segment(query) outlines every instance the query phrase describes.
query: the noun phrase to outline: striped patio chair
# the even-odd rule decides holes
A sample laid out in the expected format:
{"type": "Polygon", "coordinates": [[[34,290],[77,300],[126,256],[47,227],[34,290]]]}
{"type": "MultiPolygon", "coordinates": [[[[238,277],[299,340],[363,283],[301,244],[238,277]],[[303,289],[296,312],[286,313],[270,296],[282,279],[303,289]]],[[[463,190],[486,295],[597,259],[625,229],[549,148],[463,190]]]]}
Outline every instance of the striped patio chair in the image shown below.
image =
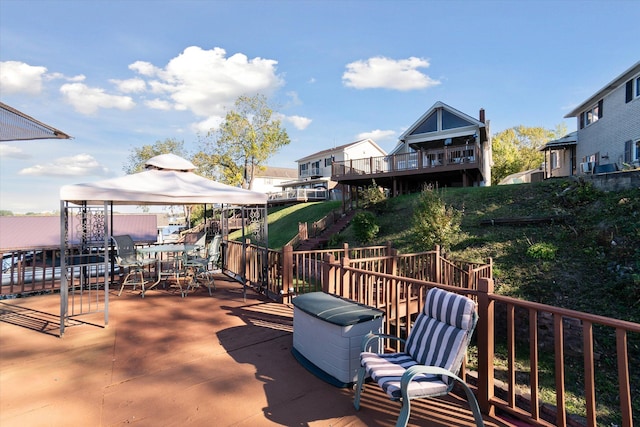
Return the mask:
{"type": "Polygon", "coordinates": [[[355,392],[354,405],[357,410],[360,405],[360,397],[365,379],[368,376],[380,386],[392,400],[401,400],[402,406],[396,426],[407,426],[410,414],[410,401],[414,399],[439,396],[449,393],[457,380],[463,386],[477,426],[484,426],[476,398],[462,379],[457,376],[465,356],[469,341],[477,323],[476,305],[474,301],[464,296],[433,287],[427,294],[424,310],[418,316],[406,341],[397,337],[381,334],[369,334],[363,339],[359,370],[355,392]],[[404,343],[404,352],[379,354],[368,351],[372,343],[381,338],[397,339],[404,343]]]}

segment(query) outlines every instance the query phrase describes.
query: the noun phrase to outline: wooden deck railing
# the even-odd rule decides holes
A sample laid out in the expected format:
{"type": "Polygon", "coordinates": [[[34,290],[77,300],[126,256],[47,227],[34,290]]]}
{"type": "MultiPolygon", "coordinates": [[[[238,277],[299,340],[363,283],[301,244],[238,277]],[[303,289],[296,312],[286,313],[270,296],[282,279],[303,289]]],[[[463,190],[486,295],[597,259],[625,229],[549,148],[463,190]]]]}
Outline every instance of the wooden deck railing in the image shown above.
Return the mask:
{"type": "MultiPolygon", "coordinates": [[[[567,415],[566,404],[577,382],[582,389],[577,397],[584,407],[584,425],[599,426],[598,397],[605,393],[600,382],[602,376],[617,379],[620,426],[631,427],[639,412],[640,387],[638,383],[640,335],[640,324],[609,318],[494,294],[491,261],[486,264],[455,262],[443,258],[437,250],[416,254],[397,254],[390,245],[364,248],[343,248],[318,251],[296,252],[289,246],[277,252],[238,242],[224,242],[223,257],[225,271],[273,299],[289,303],[294,296],[305,292],[322,291],[342,296],[380,309],[385,312],[384,332],[405,338],[411,330],[414,317],[422,309],[427,290],[434,286],[472,296],[478,303],[479,321],[476,333],[477,359],[477,396],[483,412],[491,414],[500,409],[537,426],[567,426],[580,425],[567,415]],[[553,375],[554,403],[543,402],[540,386],[543,375],[553,375]],[[541,371],[541,362],[545,355],[552,355],[553,372],[549,374],[541,371]],[[494,366],[494,357],[503,352],[506,368],[494,366]],[[573,362],[577,353],[582,363],[567,365],[569,356],[573,362]],[[567,385],[567,373],[571,374],[573,388],[567,385]],[[522,405],[523,399],[531,404],[522,405]]],[[[56,279],[56,247],[37,250],[14,251],[3,255],[1,295],[58,290],[60,281],[56,279]]]]}
{"type": "Polygon", "coordinates": [[[482,163],[482,150],[476,145],[453,146],[436,149],[420,150],[415,152],[340,161],[334,161],[332,165],[332,179],[339,180],[362,177],[362,175],[392,175],[407,172],[436,172],[440,170],[479,168],[482,163]]]}

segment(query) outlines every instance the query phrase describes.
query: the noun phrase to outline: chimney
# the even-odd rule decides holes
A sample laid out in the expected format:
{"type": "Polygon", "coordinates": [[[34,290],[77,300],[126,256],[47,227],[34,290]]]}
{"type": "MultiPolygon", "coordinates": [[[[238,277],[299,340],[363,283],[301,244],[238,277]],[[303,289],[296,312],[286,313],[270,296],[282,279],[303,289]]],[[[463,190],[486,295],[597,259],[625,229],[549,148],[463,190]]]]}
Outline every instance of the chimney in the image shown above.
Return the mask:
{"type": "Polygon", "coordinates": [[[483,123],[485,123],[485,111],[482,107],[479,112],[479,121],[483,123]]]}

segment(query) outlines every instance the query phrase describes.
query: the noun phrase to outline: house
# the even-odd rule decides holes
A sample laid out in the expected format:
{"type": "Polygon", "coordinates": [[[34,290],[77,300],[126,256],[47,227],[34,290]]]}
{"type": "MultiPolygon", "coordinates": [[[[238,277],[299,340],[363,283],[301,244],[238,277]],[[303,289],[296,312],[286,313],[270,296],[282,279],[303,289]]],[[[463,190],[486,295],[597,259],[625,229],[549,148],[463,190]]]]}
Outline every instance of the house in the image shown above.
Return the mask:
{"type": "Polygon", "coordinates": [[[640,165],[640,60],[603,87],[564,117],[566,118],[575,117],[577,122],[577,131],[558,140],[549,142],[543,149],[545,153],[545,177],[568,176],[616,171],[632,165],[636,167],[640,165]]]}
{"type": "Polygon", "coordinates": [[[268,166],[260,170],[257,170],[253,178],[252,186],[251,190],[266,193],[272,193],[280,190],[283,182],[289,181],[297,177],[297,170],[294,168],[272,167],[268,166]]]}
{"type": "Polygon", "coordinates": [[[294,193],[297,200],[323,200],[330,199],[337,200],[341,198],[341,192],[337,182],[332,179],[332,165],[336,162],[347,162],[352,159],[369,158],[386,156],[386,152],[371,139],[364,139],[314,153],[297,160],[298,166],[298,175],[296,179],[281,183],[283,192],[290,196],[294,193]]]}
{"type": "Polygon", "coordinates": [[[391,190],[391,194],[395,195],[420,190],[425,183],[432,183],[442,186],[479,186],[490,185],[492,156],[489,122],[485,120],[485,112],[481,108],[478,120],[442,102],[437,102],[399,137],[399,143],[388,156],[352,158],[333,162],[332,179],[344,185],[355,186],[367,186],[375,179],[376,184],[391,190]]]}

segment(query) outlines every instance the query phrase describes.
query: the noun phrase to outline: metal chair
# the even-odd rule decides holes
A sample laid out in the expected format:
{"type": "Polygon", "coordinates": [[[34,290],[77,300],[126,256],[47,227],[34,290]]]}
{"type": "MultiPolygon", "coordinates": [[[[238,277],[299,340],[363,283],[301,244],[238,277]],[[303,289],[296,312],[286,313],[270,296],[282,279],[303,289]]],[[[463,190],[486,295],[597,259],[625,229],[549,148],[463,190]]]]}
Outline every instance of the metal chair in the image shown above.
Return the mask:
{"type": "Polygon", "coordinates": [[[389,396],[393,400],[401,400],[402,406],[396,425],[397,427],[406,426],[410,416],[410,400],[445,395],[451,391],[456,381],[461,384],[465,392],[477,426],[484,426],[483,421],[476,398],[463,380],[457,376],[465,356],[469,341],[477,323],[476,305],[474,301],[464,296],[433,287],[427,294],[424,309],[418,316],[406,341],[398,337],[381,334],[369,334],[364,337],[360,357],[361,365],[359,369],[354,400],[354,407],[359,410],[361,394],[366,376],[370,376],[389,396]],[[367,351],[373,343],[382,338],[395,339],[404,343],[404,352],[379,354],[367,351]]]}
{"type": "Polygon", "coordinates": [[[128,272],[122,281],[118,296],[120,296],[125,286],[129,285],[135,290],[138,284],[141,287],[144,296],[145,284],[149,282],[145,280],[144,273],[145,267],[156,262],[155,259],[149,258],[146,259],[139,256],[137,252],[132,238],[128,235],[122,235],[120,236],[111,236],[115,246],[116,252],[115,257],[117,265],[123,269],[128,269],[128,272]],[[133,277],[132,281],[128,280],[133,277]],[[139,278],[139,281],[135,280],[139,278]]]}
{"type": "Polygon", "coordinates": [[[205,256],[197,256],[193,257],[187,256],[184,264],[186,268],[191,270],[193,279],[187,288],[187,293],[190,288],[199,286],[202,282],[208,289],[210,297],[212,294],[212,289],[215,290],[215,284],[212,274],[211,276],[212,270],[216,268],[220,257],[220,251],[222,236],[220,235],[216,235],[207,246],[205,256]]]}

